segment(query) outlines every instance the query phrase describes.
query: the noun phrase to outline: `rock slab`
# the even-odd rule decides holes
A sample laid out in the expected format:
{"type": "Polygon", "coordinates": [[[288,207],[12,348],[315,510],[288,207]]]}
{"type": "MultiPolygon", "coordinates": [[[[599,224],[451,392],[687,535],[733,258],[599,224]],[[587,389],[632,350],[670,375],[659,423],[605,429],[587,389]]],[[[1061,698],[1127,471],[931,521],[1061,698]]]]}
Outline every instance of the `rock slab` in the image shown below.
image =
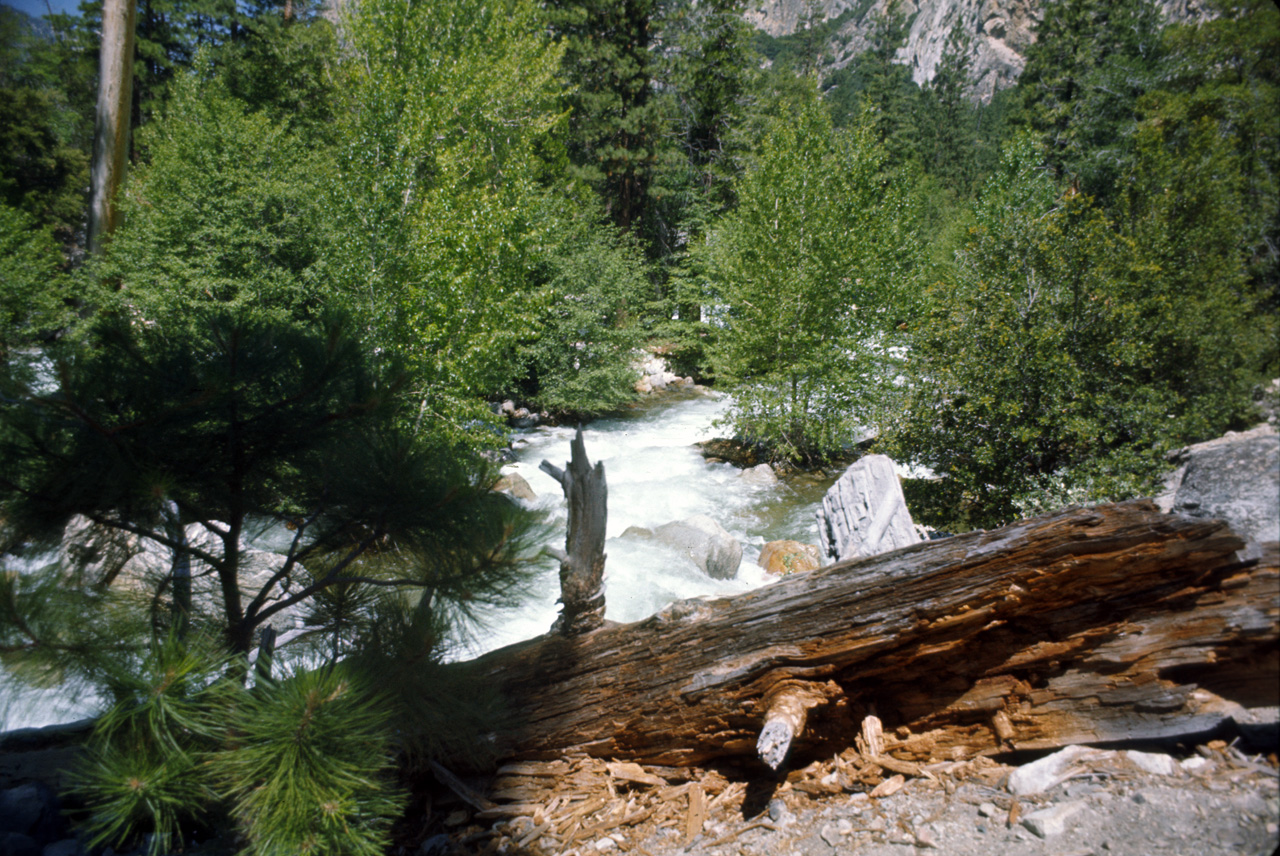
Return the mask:
{"type": "Polygon", "coordinates": [[[872,455],[860,459],[849,467],[824,496],[818,516],[819,546],[827,561],[832,562],[871,556],[908,546],[921,540],[913,524],[892,459],[883,455],[872,455]]]}
{"type": "Polygon", "coordinates": [[[1173,456],[1174,462],[1182,465],[1167,481],[1165,495],[1158,500],[1163,508],[1177,514],[1200,518],[1226,520],[1235,532],[1250,543],[1245,550],[1250,559],[1260,555],[1259,544],[1271,541],[1280,541],[1280,437],[1272,426],[1264,424],[1247,432],[1234,434],[1185,448],[1173,456]]]}

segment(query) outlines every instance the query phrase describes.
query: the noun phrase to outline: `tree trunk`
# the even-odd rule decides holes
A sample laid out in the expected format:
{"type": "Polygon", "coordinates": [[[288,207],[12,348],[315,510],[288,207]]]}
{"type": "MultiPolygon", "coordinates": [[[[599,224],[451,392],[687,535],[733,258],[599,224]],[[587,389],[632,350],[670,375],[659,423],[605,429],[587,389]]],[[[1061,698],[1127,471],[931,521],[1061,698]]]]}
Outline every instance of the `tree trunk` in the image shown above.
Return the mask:
{"type": "Polygon", "coordinates": [[[99,90],[96,112],[94,150],[91,178],[91,202],[88,240],[90,254],[100,254],[105,240],[117,225],[116,194],[123,179],[129,147],[136,9],[134,0],[103,0],[99,90]]]}
{"type": "Polygon", "coordinates": [[[563,471],[544,459],[539,468],[555,478],[563,488],[568,506],[566,551],[547,548],[560,562],[561,602],[564,608],[552,631],[568,636],[581,634],[597,628],[602,624],[605,607],[603,576],[605,557],[604,548],[607,518],[607,488],[603,464],[598,462],[592,467],[586,455],[582,431],[579,427],[571,444],[571,460],[563,471]]]}
{"type": "Polygon", "coordinates": [[[503,735],[506,757],[555,758],[569,751],[663,765],[693,765],[724,757],[757,754],[776,767],[788,754],[838,751],[862,739],[863,724],[883,722],[886,763],[949,759],[1082,742],[1163,737],[1211,729],[1232,711],[1224,699],[1247,705],[1275,704],[1280,686],[1277,548],[1269,544],[1261,561],[1241,562],[1236,553],[1243,543],[1223,523],[1165,515],[1146,501],[1067,511],[993,530],[924,543],[790,577],[734,598],[685,600],[636,625],[608,626],[574,638],[550,635],[496,651],[462,666],[503,691],[520,723],[503,735]]]}

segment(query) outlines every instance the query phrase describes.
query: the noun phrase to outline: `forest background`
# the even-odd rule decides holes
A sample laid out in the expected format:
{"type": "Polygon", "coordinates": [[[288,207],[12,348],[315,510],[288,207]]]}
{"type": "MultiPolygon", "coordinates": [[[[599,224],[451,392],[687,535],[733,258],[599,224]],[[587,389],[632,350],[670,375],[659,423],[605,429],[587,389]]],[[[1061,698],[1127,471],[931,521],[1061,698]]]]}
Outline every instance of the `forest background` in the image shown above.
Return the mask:
{"type": "MultiPolygon", "coordinates": [[[[281,602],[240,589],[241,530],[258,514],[297,532],[277,582],[290,606],[303,605],[327,663],[365,656],[364,671],[385,674],[409,646],[429,660],[442,624],[518,588],[527,517],[487,497],[496,473],[483,454],[505,441],[491,403],[509,397],[569,419],[616,411],[633,400],[637,349],[661,352],[676,370],[734,394],[725,430],[774,459],[807,465],[843,458],[870,428],[880,449],[938,476],[916,488],[917,517],[952,529],[992,525],[1051,506],[1148,494],[1169,450],[1248,424],[1264,381],[1280,374],[1276,322],[1280,299],[1280,12],[1266,0],[1219,0],[1204,21],[1169,25],[1150,0],[1063,0],[1047,5],[1018,84],[981,103],[969,91],[969,34],[955,28],[933,79],[920,87],[896,59],[907,21],[892,5],[876,19],[869,49],[836,69],[816,7],[796,35],[776,39],[748,28],[739,0],[432,0],[366,0],[340,14],[301,0],[146,0],[138,4],[128,177],[119,197],[121,223],[99,253],[85,249],[102,4],[34,19],[0,6],[0,352],[4,358],[4,546],[13,554],[59,543],[73,514],[156,542],[210,569],[222,587],[206,629],[217,657],[244,657],[281,602]],[[219,537],[222,552],[188,544],[183,527],[199,522],[219,537]]],[[[103,840],[159,831],[158,843],[185,834],[189,807],[209,800],[174,784],[173,762],[214,771],[207,782],[260,851],[314,832],[316,810],[330,819],[334,852],[377,852],[394,811],[375,764],[330,795],[260,792],[277,756],[231,750],[208,709],[241,708],[238,728],[288,732],[319,703],[352,698],[343,727],[381,746],[389,727],[334,668],[245,700],[208,675],[227,674],[243,689],[248,668],[191,654],[194,615],[177,562],[155,581],[146,610],[75,606],[143,626],[113,672],[96,656],[122,633],[111,621],[73,631],[35,575],[5,576],[3,655],[108,685],[122,704],[100,732],[101,764],[83,791],[103,840]],[[140,705],[139,675],[170,674],[180,660],[192,677],[167,713],[140,705]],[[152,795],[140,798],[125,756],[149,758],[152,795]]],[[[351,767],[386,757],[332,731],[316,744],[351,767]]]]}

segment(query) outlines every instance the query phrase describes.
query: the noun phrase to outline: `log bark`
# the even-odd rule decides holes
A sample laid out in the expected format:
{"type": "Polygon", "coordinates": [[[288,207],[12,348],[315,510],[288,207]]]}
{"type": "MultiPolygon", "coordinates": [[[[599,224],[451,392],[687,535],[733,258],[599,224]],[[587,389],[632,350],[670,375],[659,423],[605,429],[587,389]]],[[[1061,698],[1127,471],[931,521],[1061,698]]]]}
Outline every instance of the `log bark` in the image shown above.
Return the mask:
{"type": "Polygon", "coordinates": [[[560,562],[561,602],[564,606],[551,632],[566,636],[574,636],[594,630],[603,624],[605,608],[603,577],[606,556],[604,552],[607,518],[607,487],[603,462],[597,462],[593,468],[587,457],[582,432],[579,427],[571,444],[571,459],[563,470],[544,460],[539,468],[555,478],[562,486],[568,504],[568,519],[565,551],[549,549],[560,562]]]}
{"type": "Polygon", "coordinates": [[[891,764],[1101,741],[1155,738],[1206,730],[1222,722],[1234,704],[1276,704],[1280,688],[1280,563],[1273,543],[1260,560],[1240,561],[1242,542],[1223,523],[1162,514],[1149,500],[1088,509],[1073,509],[988,532],[977,532],[795,575],[740,596],[679,602],[639,624],[606,626],[576,637],[544,636],[460,665],[503,692],[520,723],[499,736],[507,758],[551,758],[570,752],[663,765],[690,765],[761,752],[772,762],[787,754],[829,752],[857,744],[869,716],[883,723],[882,750],[891,764]]]}

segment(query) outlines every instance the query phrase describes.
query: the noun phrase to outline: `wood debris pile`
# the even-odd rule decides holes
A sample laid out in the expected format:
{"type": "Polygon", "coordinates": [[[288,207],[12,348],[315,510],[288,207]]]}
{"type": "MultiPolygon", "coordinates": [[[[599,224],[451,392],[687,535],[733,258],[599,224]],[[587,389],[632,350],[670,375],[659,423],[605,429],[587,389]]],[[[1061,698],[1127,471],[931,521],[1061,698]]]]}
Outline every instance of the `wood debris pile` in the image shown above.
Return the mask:
{"type": "MultiPolygon", "coordinates": [[[[906,792],[945,794],[938,813],[950,809],[952,795],[962,803],[984,803],[997,810],[994,821],[1011,828],[1049,799],[1045,794],[1016,795],[1006,787],[1014,768],[987,757],[916,764],[885,754],[871,755],[860,738],[859,745],[776,778],[759,769],[673,768],[603,760],[580,754],[549,761],[527,761],[501,766],[482,794],[443,771],[436,772],[450,793],[439,795],[435,813],[428,808],[424,830],[445,831],[456,850],[469,853],[580,856],[612,851],[639,854],[683,848],[696,852],[725,845],[754,830],[778,831],[787,813],[798,814],[827,800],[849,800],[868,809],[851,832],[872,834],[876,839],[907,834],[893,828],[889,801],[906,792]],[[956,793],[962,782],[976,787],[956,793]]],[[[1224,790],[1253,776],[1277,777],[1280,758],[1251,757],[1219,739],[1197,747],[1195,758],[1207,759],[1203,766],[1183,762],[1179,774],[1210,790],[1224,790]]],[[[1120,784],[1143,777],[1145,772],[1121,751],[1093,750],[1066,773],[1058,784],[1080,781],[1120,784]]]]}

